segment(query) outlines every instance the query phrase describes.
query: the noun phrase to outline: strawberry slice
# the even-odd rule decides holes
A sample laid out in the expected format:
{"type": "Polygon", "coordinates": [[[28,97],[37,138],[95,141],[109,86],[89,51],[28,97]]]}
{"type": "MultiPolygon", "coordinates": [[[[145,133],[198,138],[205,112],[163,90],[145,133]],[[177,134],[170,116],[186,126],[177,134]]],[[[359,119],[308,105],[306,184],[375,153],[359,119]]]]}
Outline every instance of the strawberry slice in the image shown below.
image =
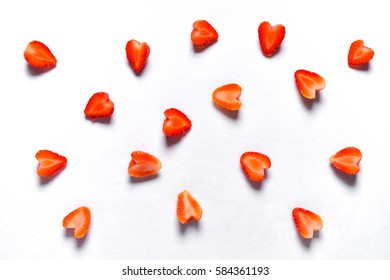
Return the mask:
{"type": "Polygon", "coordinates": [[[63,227],[67,229],[74,229],[74,237],[77,238],[83,238],[87,233],[89,229],[90,225],[91,217],[91,213],[89,208],[85,206],[82,206],[78,208],[69,213],[63,220],[63,227]]]}
{"type": "Polygon", "coordinates": [[[320,216],[308,210],[301,208],[294,208],[292,212],[292,214],[297,230],[302,237],[308,239],[313,238],[313,232],[321,230],[323,226],[323,222],[320,216]]]}
{"type": "Polygon", "coordinates": [[[204,48],[213,43],[217,41],[219,35],[212,25],[205,20],[198,20],[193,23],[193,29],[191,33],[191,37],[192,43],[196,46],[200,48],[204,48]]]}
{"type": "Polygon", "coordinates": [[[66,166],[67,162],[67,158],[54,152],[47,150],[41,150],[36,153],[36,158],[39,162],[37,170],[37,174],[42,177],[48,177],[58,173],[59,172],[66,166]]]}
{"type": "Polygon", "coordinates": [[[274,26],[271,26],[269,22],[265,21],[259,25],[258,30],[258,35],[261,48],[263,53],[266,57],[270,57],[274,54],[281,44],[285,36],[285,28],[282,24],[278,24],[274,26]]]}
{"type": "Polygon", "coordinates": [[[56,58],[55,57],[51,52],[49,48],[44,44],[38,41],[31,41],[27,46],[24,52],[24,56],[29,65],[30,65],[37,68],[50,68],[55,66],[57,62],[56,58]]]}
{"type": "Polygon", "coordinates": [[[303,96],[308,99],[314,99],[316,96],[316,92],[317,92],[325,88],[325,81],[323,77],[317,74],[316,73],[301,69],[296,71],[294,76],[295,76],[296,85],[297,85],[299,91],[302,95],[303,96]]]}
{"type": "Polygon", "coordinates": [[[110,117],[113,113],[114,109],[114,104],[110,99],[108,94],[104,92],[98,92],[94,94],[93,94],[91,98],[89,100],[85,108],[84,112],[87,117],[92,119],[99,118],[106,118],[110,117]]]}
{"type": "Polygon", "coordinates": [[[373,57],[374,56],[374,52],[371,48],[364,46],[364,41],[362,40],[356,40],[351,44],[348,55],[348,62],[349,66],[357,66],[368,63],[373,57]]]}
{"type": "Polygon", "coordinates": [[[358,165],[360,162],[362,158],[362,154],[360,150],[354,147],[348,147],[339,151],[335,154],[329,158],[330,161],[333,166],[347,174],[354,175],[358,173],[360,169],[358,165]]]}
{"type": "Polygon", "coordinates": [[[240,161],[240,163],[243,170],[249,179],[259,182],[262,181],[265,177],[265,171],[263,170],[270,168],[271,166],[271,162],[268,156],[265,155],[257,152],[246,152],[241,156],[240,161]]]}
{"type": "Polygon", "coordinates": [[[177,200],[177,208],[176,212],[177,218],[181,224],[185,224],[189,222],[190,222],[191,219],[198,221],[201,219],[203,212],[201,207],[191,194],[186,190],[182,191],[184,192],[179,193],[177,200]]]}
{"type": "Polygon", "coordinates": [[[237,84],[226,84],[214,90],[212,97],[214,102],[218,105],[226,109],[231,110],[239,110],[241,106],[241,101],[239,101],[240,95],[241,97],[242,88],[237,84]]]}
{"type": "Polygon", "coordinates": [[[177,109],[173,108],[172,108],[165,110],[164,114],[166,118],[164,121],[163,126],[163,131],[166,136],[179,136],[184,134],[191,128],[192,124],[189,118],[183,113],[177,109]]]}
{"type": "Polygon", "coordinates": [[[157,174],[162,167],[162,165],[160,161],[154,156],[145,152],[141,151],[135,151],[131,154],[132,158],[128,167],[128,173],[133,177],[137,177],[141,178],[151,176],[157,174]]]}
{"type": "Polygon", "coordinates": [[[144,42],[142,43],[132,39],[132,40],[128,41],[126,45],[126,52],[127,58],[132,68],[136,73],[140,73],[144,67],[146,63],[150,53],[150,48],[148,44],[144,42]]]}

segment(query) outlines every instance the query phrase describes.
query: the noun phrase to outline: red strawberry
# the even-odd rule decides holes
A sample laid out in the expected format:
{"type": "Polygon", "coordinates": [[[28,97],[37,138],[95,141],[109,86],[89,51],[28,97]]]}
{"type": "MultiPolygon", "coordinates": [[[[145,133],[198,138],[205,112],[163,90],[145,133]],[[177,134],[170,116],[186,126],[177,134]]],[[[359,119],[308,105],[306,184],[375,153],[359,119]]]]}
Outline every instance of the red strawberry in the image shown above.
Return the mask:
{"type": "Polygon", "coordinates": [[[203,48],[215,42],[218,38],[218,34],[216,30],[205,20],[198,20],[193,23],[193,29],[191,33],[191,39],[194,45],[200,48],[203,48]]]}
{"type": "Polygon", "coordinates": [[[241,101],[239,101],[240,95],[241,97],[242,88],[237,84],[228,84],[215,89],[212,96],[215,103],[224,108],[230,110],[239,110],[241,106],[241,101]]]}
{"type": "Polygon", "coordinates": [[[240,161],[240,163],[244,172],[251,180],[259,182],[263,180],[265,177],[265,171],[263,170],[270,168],[271,166],[271,162],[268,156],[265,155],[257,152],[246,152],[241,156],[240,161]]]}
{"type": "Polygon", "coordinates": [[[55,57],[51,52],[49,48],[44,44],[38,41],[31,41],[27,46],[24,52],[24,56],[26,60],[31,66],[39,68],[48,68],[53,67],[56,65],[57,61],[55,57]]]}
{"type": "Polygon", "coordinates": [[[317,92],[325,88],[325,81],[323,77],[313,72],[312,72],[305,70],[297,70],[295,73],[295,79],[298,89],[304,98],[313,99],[316,97],[316,92],[317,92]]]}
{"type": "Polygon", "coordinates": [[[271,26],[269,22],[265,21],[259,25],[258,30],[258,35],[260,43],[261,48],[264,55],[268,57],[271,57],[279,47],[281,44],[285,36],[285,28],[283,25],[279,24],[275,25],[276,26],[271,26]]]}
{"type": "Polygon", "coordinates": [[[89,100],[85,108],[84,112],[86,116],[92,119],[99,118],[105,118],[109,117],[113,114],[114,108],[114,104],[110,99],[108,94],[104,92],[99,92],[92,95],[92,96],[89,100]]]}
{"type": "Polygon", "coordinates": [[[362,158],[362,154],[359,149],[358,149],[354,147],[348,147],[339,151],[334,155],[329,158],[330,161],[333,166],[338,169],[348,174],[353,175],[357,174],[358,173],[360,169],[358,165],[362,158]]]}
{"type": "Polygon", "coordinates": [[[126,52],[127,58],[133,70],[137,73],[141,72],[145,65],[147,61],[150,52],[150,48],[148,44],[144,42],[143,43],[139,43],[139,42],[135,40],[131,40],[127,42],[126,47],[126,52]]]}
{"type": "Polygon", "coordinates": [[[59,172],[65,167],[67,163],[67,159],[63,156],[48,150],[41,150],[37,152],[36,156],[35,156],[39,163],[38,166],[37,170],[37,174],[42,177],[48,177],[53,175],[59,172]]]}
{"type": "Polygon", "coordinates": [[[368,63],[373,57],[374,55],[374,51],[370,48],[364,46],[364,41],[362,40],[356,40],[351,44],[348,55],[348,62],[349,66],[356,66],[368,63]]]}
{"type": "Polygon", "coordinates": [[[191,128],[192,124],[190,120],[185,114],[178,110],[174,108],[170,108],[165,111],[164,114],[166,118],[164,121],[163,126],[163,131],[166,136],[177,136],[181,135],[185,133],[191,128]]]}
{"type": "Polygon", "coordinates": [[[91,213],[89,208],[84,206],[82,206],[69,213],[63,220],[63,227],[67,229],[74,229],[74,237],[77,238],[83,238],[87,233],[89,229],[90,225],[91,217],[91,213]]]}
{"type": "Polygon", "coordinates": [[[133,177],[138,177],[140,178],[150,176],[157,174],[162,167],[162,165],[160,161],[154,156],[150,154],[140,151],[135,151],[131,154],[132,158],[128,167],[128,173],[133,177]]]}
{"type": "Polygon", "coordinates": [[[294,208],[292,212],[292,214],[297,230],[303,238],[313,238],[313,232],[316,231],[321,230],[323,226],[323,222],[320,216],[308,210],[301,208],[294,208]]]}
{"type": "Polygon", "coordinates": [[[185,224],[189,222],[190,222],[191,219],[198,221],[201,219],[203,212],[201,207],[198,203],[193,197],[187,190],[185,190],[179,194],[177,200],[177,210],[176,212],[177,218],[181,224],[185,224]]]}

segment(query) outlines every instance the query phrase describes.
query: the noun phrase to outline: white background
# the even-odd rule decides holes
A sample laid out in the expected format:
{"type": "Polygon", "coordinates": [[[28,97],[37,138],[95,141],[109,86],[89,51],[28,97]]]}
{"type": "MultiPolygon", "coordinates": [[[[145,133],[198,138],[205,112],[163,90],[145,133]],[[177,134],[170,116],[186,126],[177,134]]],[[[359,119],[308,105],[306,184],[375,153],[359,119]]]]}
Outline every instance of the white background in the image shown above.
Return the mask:
{"type": "Polygon", "coordinates": [[[388,69],[390,62],[388,31],[390,21],[384,1],[340,1],[334,6],[326,1],[67,1],[2,1],[0,5],[1,47],[0,55],[1,135],[0,156],[0,259],[9,259],[278,259],[390,259],[390,179],[388,175],[390,155],[388,69]],[[141,150],[159,157],[163,166],[158,176],[150,180],[131,180],[126,172],[133,150],[141,150]],[[23,56],[24,49],[31,40],[43,41],[59,60],[56,68],[38,75],[30,70],[23,56]],[[272,58],[263,57],[259,47],[257,28],[262,21],[286,25],[286,36],[279,52],[272,58]],[[247,180],[239,164],[239,158],[245,151],[257,151],[268,155],[273,163],[262,184],[256,185],[247,180]],[[163,112],[171,106],[181,110],[193,121],[192,130],[179,141],[167,141],[162,132],[163,112]],[[297,233],[290,213],[294,207],[303,207],[320,215],[324,222],[323,230],[311,241],[302,240],[297,233]],[[46,148],[68,157],[67,168],[52,180],[43,181],[37,176],[35,152],[46,148]],[[115,104],[114,115],[109,123],[85,120],[83,111],[90,96],[97,91],[107,91],[115,104]],[[364,153],[358,176],[345,176],[331,167],[327,158],[346,146],[356,146],[364,153]],[[299,69],[313,71],[325,77],[326,87],[314,102],[304,101],[296,89],[293,73],[299,69]],[[211,96],[214,89],[228,83],[237,83],[243,88],[241,108],[237,116],[214,107],[211,96]],[[177,194],[187,188],[203,207],[204,215],[200,222],[181,226],[175,216],[177,194]],[[62,220],[70,211],[82,205],[88,206],[93,214],[91,227],[86,239],[76,240],[62,226],[62,220]],[[194,52],[190,38],[193,21],[207,19],[219,33],[218,42],[201,52],[194,52]],[[131,39],[149,43],[151,51],[146,67],[140,76],[134,74],[126,59],[125,44],[131,39]],[[347,64],[348,47],[355,39],[361,39],[376,52],[367,70],[350,69],[347,64]]]}

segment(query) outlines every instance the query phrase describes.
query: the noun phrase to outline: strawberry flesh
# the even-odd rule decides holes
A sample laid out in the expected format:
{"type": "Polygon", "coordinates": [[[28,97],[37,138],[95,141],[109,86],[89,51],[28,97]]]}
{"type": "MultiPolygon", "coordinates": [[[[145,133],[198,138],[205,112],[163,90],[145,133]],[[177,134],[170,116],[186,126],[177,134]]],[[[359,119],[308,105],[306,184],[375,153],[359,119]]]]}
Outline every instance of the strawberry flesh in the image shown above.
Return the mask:
{"type": "Polygon", "coordinates": [[[181,224],[185,224],[189,222],[193,219],[197,221],[201,219],[203,212],[201,207],[199,204],[191,194],[186,190],[185,190],[179,194],[177,200],[177,208],[176,215],[177,213],[177,218],[181,224]]]}
{"type": "Polygon", "coordinates": [[[37,170],[37,174],[42,177],[48,177],[58,173],[65,167],[67,163],[67,159],[63,156],[48,150],[41,150],[37,152],[36,156],[35,156],[39,163],[38,166],[37,170]]]}
{"type": "Polygon", "coordinates": [[[192,124],[189,118],[183,113],[177,109],[173,108],[172,108],[165,110],[164,114],[166,118],[164,121],[163,126],[163,131],[166,136],[179,136],[184,134],[191,128],[192,124]]]}
{"type": "Polygon", "coordinates": [[[144,68],[150,53],[150,49],[149,45],[145,42],[141,43],[133,39],[129,41],[128,41],[126,45],[126,55],[131,67],[136,73],[140,73],[143,69],[144,68]]]}
{"type": "Polygon", "coordinates": [[[360,169],[358,165],[360,162],[362,158],[362,154],[360,150],[354,147],[348,147],[339,151],[335,154],[329,158],[330,161],[333,166],[338,169],[345,173],[350,175],[354,175],[358,173],[360,169]]]}
{"type": "Polygon", "coordinates": [[[367,63],[372,59],[374,55],[374,51],[370,48],[364,46],[364,41],[362,40],[356,40],[351,44],[348,55],[348,62],[349,66],[357,66],[362,65],[367,63]]]}
{"type": "Polygon", "coordinates": [[[27,46],[24,52],[24,56],[29,65],[33,67],[40,68],[50,68],[55,66],[57,62],[57,61],[55,57],[47,46],[41,42],[37,41],[31,41],[27,46]]]}
{"type": "Polygon", "coordinates": [[[258,35],[260,43],[261,48],[263,53],[266,57],[271,57],[276,51],[280,46],[285,36],[285,28],[283,25],[279,24],[275,25],[276,26],[271,26],[269,22],[265,21],[259,25],[258,30],[258,35]]]}
{"type": "Polygon", "coordinates": [[[314,99],[316,96],[316,92],[317,92],[325,88],[326,84],[324,78],[316,73],[301,69],[296,71],[294,75],[297,87],[302,96],[308,99],[314,99]]]}
{"type": "Polygon", "coordinates": [[[145,152],[141,151],[135,151],[131,154],[132,158],[128,167],[128,172],[130,176],[135,177],[141,178],[151,176],[157,174],[162,167],[162,165],[160,161],[154,156],[145,152]]]}
{"type": "Polygon", "coordinates": [[[292,212],[292,214],[296,227],[297,230],[302,237],[308,239],[313,238],[313,232],[321,230],[323,226],[323,222],[320,216],[308,210],[301,208],[294,208],[292,212]]]}
{"type": "Polygon", "coordinates": [[[69,229],[74,229],[74,237],[77,238],[83,238],[87,233],[89,229],[91,220],[91,213],[89,208],[84,206],[82,206],[78,208],[69,213],[63,220],[63,227],[69,229]]]}
{"type": "Polygon", "coordinates": [[[240,161],[240,163],[243,170],[247,177],[252,180],[258,182],[262,181],[265,177],[265,169],[269,169],[271,166],[271,162],[268,156],[265,155],[257,152],[246,152],[241,156],[240,161]]]}
{"type": "Polygon", "coordinates": [[[101,118],[105,118],[109,117],[113,114],[114,108],[114,104],[110,99],[108,94],[104,92],[99,92],[94,94],[93,94],[91,98],[89,100],[84,111],[84,113],[87,117],[92,119],[101,118]]]}
{"type": "Polygon", "coordinates": [[[191,37],[192,43],[196,46],[200,48],[203,48],[217,41],[219,35],[212,25],[205,20],[198,20],[193,23],[193,29],[191,33],[191,37]]]}
{"type": "Polygon", "coordinates": [[[218,105],[226,109],[235,111],[240,109],[241,107],[241,102],[239,99],[241,95],[242,91],[242,88],[237,84],[228,84],[220,87],[214,90],[212,97],[214,102],[218,105]]]}

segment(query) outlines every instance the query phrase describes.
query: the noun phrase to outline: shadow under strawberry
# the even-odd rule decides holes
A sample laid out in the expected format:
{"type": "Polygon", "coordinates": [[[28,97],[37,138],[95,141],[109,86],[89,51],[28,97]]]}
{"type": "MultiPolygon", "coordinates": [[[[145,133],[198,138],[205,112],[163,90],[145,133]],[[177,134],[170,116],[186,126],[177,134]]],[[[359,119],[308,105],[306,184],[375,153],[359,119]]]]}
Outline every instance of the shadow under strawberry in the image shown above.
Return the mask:
{"type": "Polygon", "coordinates": [[[349,65],[349,67],[355,70],[362,71],[364,71],[369,72],[370,70],[370,63],[365,63],[367,64],[357,65],[349,65]]]}
{"type": "Polygon", "coordinates": [[[84,245],[85,247],[86,242],[88,238],[88,234],[81,238],[75,238],[74,235],[74,229],[64,229],[64,233],[66,238],[72,239],[76,240],[75,241],[76,248],[81,249],[84,245]]]}
{"type": "MultiPolygon", "coordinates": [[[[57,172],[59,173],[56,173],[48,177],[44,177],[38,176],[39,178],[39,185],[42,187],[44,187],[51,183],[55,178],[59,176],[61,172],[57,172]]],[[[65,166],[64,169],[66,168],[65,166]]]]}
{"type": "Polygon", "coordinates": [[[305,238],[301,236],[297,231],[297,234],[298,238],[303,246],[308,249],[310,249],[312,240],[315,239],[320,239],[320,232],[318,231],[314,231],[313,234],[313,238],[305,238]]]}
{"type": "Polygon", "coordinates": [[[55,68],[57,66],[44,67],[40,68],[31,66],[32,65],[27,64],[26,66],[27,72],[30,76],[38,76],[43,74],[55,68]]]}
{"type": "Polygon", "coordinates": [[[138,184],[146,182],[157,179],[159,177],[159,173],[149,176],[145,177],[137,177],[129,176],[129,182],[133,184],[138,184]]]}
{"type": "Polygon", "coordinates": [[[218,105],[213,102],[213,104],[215,108],[226,116],[233,120],[237,120],[239,117],[239,110],[229,110],[218,105]]]}
{"type": "Polygon", "coordinates": [[[353,175],[347,174],[341,171],[334,167],[330,164],[330,167],[333,171],[336,176],[346,184],[351,187],[355,187],[357,184],[357,175],[353,175]]]}
{"type": "Polygon", "coordinates": [[[180,234],[183,235],[188,231],[191,229],[196,230],[194,231],[198,231],[202,228],[201,227],[200,221],[192,220],[191,221],[185,224],[180,224],[182,223],[178,222],[180,234]]]}
{"type": "Polygon", "coordinates": [[[85,119],[93,123],[98,123],[108,125],[112,123],[113,121],[113,116],[101,118],[90,118],[86,116],[85,115],[85,119]]]}
{"type": "Polygon", "coordinates": [[[183,138],[184,138],[187,133],[184,134],[179,136],[165,136],[164,134],[165,142],[166,147],[171,147],[179,143],[182,139],[183,138]]]}
{"type": "Polygon", "coordinates": [[[314,105],[321,102],[321,94],[323,93],[318,93],[316,94],[316,98],[312,99],[309,99],[302,96],[298,89],[296,89],[296,91],[300,98],[302,103],[307,110],[312,110],[314,105]]]}
{"type": "MultiPolygon", "coordinates": [[[[242,169],[243,168],[241,168],[243,175],[247,181],[250,186],[256,191],[261,191],[263,188],[263,184],[264,180],[262,181],[254,181],[247,177],[245,173],[242,169]]],[[[264,171],[266,175],[266,170],[264,170],[264,171]]]]}

